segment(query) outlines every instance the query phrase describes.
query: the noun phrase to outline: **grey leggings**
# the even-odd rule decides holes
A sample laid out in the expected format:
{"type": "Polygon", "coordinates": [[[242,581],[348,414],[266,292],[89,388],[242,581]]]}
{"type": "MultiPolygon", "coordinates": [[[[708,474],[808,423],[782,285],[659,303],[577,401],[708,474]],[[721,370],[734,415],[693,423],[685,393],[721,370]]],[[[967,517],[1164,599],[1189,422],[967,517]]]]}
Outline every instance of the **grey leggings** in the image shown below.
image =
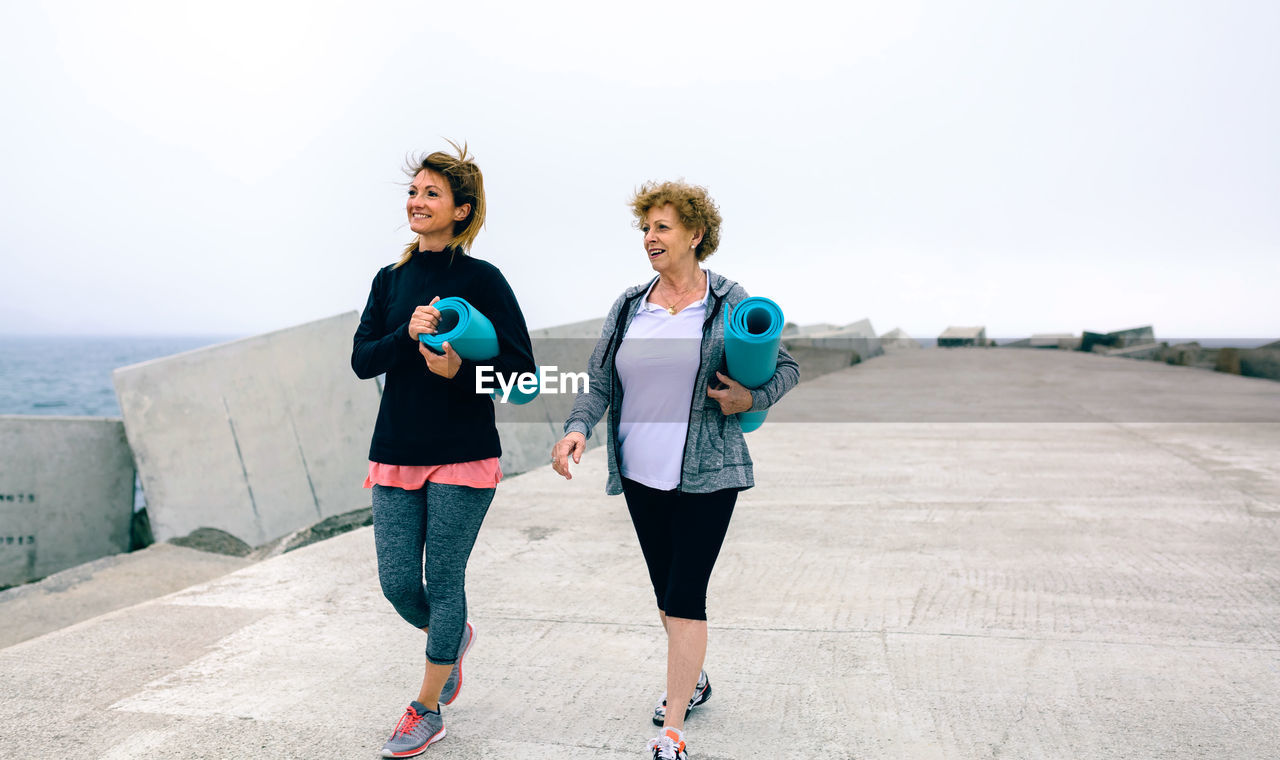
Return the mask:
{"type": "Polygon", "coordinates": [[[372,507],[379,578],[383,594],[405,620],[415,627],[429,629],[426,656],[431,663],[445,665],[456,661],[467,617],[464,583],[466,566],[480,528],[496,489],[483,489],[427,482],[419,491],[373,485],[372,507]]]}

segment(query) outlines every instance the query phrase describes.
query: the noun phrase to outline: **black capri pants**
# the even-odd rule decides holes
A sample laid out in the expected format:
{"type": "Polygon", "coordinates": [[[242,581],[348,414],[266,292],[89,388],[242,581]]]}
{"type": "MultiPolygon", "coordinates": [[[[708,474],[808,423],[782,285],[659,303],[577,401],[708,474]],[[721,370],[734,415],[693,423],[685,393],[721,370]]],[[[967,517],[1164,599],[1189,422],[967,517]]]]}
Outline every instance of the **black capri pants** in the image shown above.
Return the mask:
{"type": "Polygon", "coordinates": [[[658,608],[670,617],[699,620],[706,620],[706,593],[711,572],[723,543],[738,495],[738,489],[727,489],[700,494],[658,490],[628,479],[622,478],[623,491],[654,590],[658,608]]]}

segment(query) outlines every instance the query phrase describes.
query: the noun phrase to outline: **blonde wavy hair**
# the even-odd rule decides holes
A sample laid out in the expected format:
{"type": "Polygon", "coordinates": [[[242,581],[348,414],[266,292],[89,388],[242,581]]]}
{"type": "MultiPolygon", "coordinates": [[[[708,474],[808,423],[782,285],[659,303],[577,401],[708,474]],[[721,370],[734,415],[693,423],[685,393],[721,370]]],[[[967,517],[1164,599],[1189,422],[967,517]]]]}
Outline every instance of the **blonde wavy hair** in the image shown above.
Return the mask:
{"type": "MultiPolygon", "coordinates": [[[[422,171],[429,170],[442,176],[448,181],[455,206],[471,204],[471,211],[465,220],[454,222],[454,235],[446,247],[466,254],[474,242],[485,222],[486,207],[482,173],[474,159],[468,152],[467,142],[460,146],[452,140],[446,140],[456,153],[437,151],[408,161],[405,170],[411,181],[422,171]]],[[[416,238],[405,247],[400,259],[393,268],[397,268],[408,262],[418,247],[419,242],[416,238]]]]}
{"type": "Polygon", "coordinates": [[[706,188],[679,181],[646,182],[635,193],[629,204],[636,219],[634,226],[638,229],[642,227],[647,214],[651,209],[670,204],[674,207],[682,225],[691,230],[702,230],[703,236],[695,251],[698,262],[704,261],[717,250],[720,240],[720,227],[722,220],[718,207],[709,195],[706,188]]]}

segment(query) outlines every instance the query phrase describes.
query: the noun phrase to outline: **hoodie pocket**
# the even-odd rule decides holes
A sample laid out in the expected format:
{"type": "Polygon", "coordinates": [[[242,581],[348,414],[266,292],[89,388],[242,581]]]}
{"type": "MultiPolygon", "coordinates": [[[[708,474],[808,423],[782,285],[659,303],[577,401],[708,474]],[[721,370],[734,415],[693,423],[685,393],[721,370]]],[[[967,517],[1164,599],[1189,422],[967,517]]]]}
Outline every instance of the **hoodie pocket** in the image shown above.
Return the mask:
{"type": "Polygon", "coordinates": [[[716,404],[715,410],[707,409],[700,416],[697,450],[699,465],[699,472],[714,472],[723,469],[725,456],[724,447],[724,432],[726,419],[716,404]]]}

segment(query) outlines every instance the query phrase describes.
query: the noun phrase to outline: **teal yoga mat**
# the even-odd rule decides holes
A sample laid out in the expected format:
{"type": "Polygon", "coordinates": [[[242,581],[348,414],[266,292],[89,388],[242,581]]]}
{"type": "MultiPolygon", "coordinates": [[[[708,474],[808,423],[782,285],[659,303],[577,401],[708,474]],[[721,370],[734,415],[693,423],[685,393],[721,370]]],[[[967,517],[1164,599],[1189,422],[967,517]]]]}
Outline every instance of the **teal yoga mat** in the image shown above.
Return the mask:
{"type": "MultiPolygon", "coordinates": [[[[440,298],[433,306],[440,312],[440,320],[435,334],[420,334],[419,340],[435,353],[443,353],[443,343],[448,342],[456,353],[463,358],[473,362],[479,362],[494,358],[499,352],[497,337],[491,321],[461,297],[440,298]]],[[[506,399],[509,403],[526,404],[538,395],[537,387],[532,393],[523,393],[513,386],[506,399]]],[[[501,400],[502,394],[500,388],[490,395],[496,400],[501,400]]]]}
{"type": "MultiPolygon", "coordinates": [[[[729,376],[746,387],[754,389],[768,381],[775,372],[778,350],[785,321],[781,308],[772,300],[762,297],[749,297],[725,312],[725,350],[729,376]]],[[[742,412],[737,415],[743,432],[751,432],[763,424],[767,415],[767,410],[752,412],[742,412]]]]}

